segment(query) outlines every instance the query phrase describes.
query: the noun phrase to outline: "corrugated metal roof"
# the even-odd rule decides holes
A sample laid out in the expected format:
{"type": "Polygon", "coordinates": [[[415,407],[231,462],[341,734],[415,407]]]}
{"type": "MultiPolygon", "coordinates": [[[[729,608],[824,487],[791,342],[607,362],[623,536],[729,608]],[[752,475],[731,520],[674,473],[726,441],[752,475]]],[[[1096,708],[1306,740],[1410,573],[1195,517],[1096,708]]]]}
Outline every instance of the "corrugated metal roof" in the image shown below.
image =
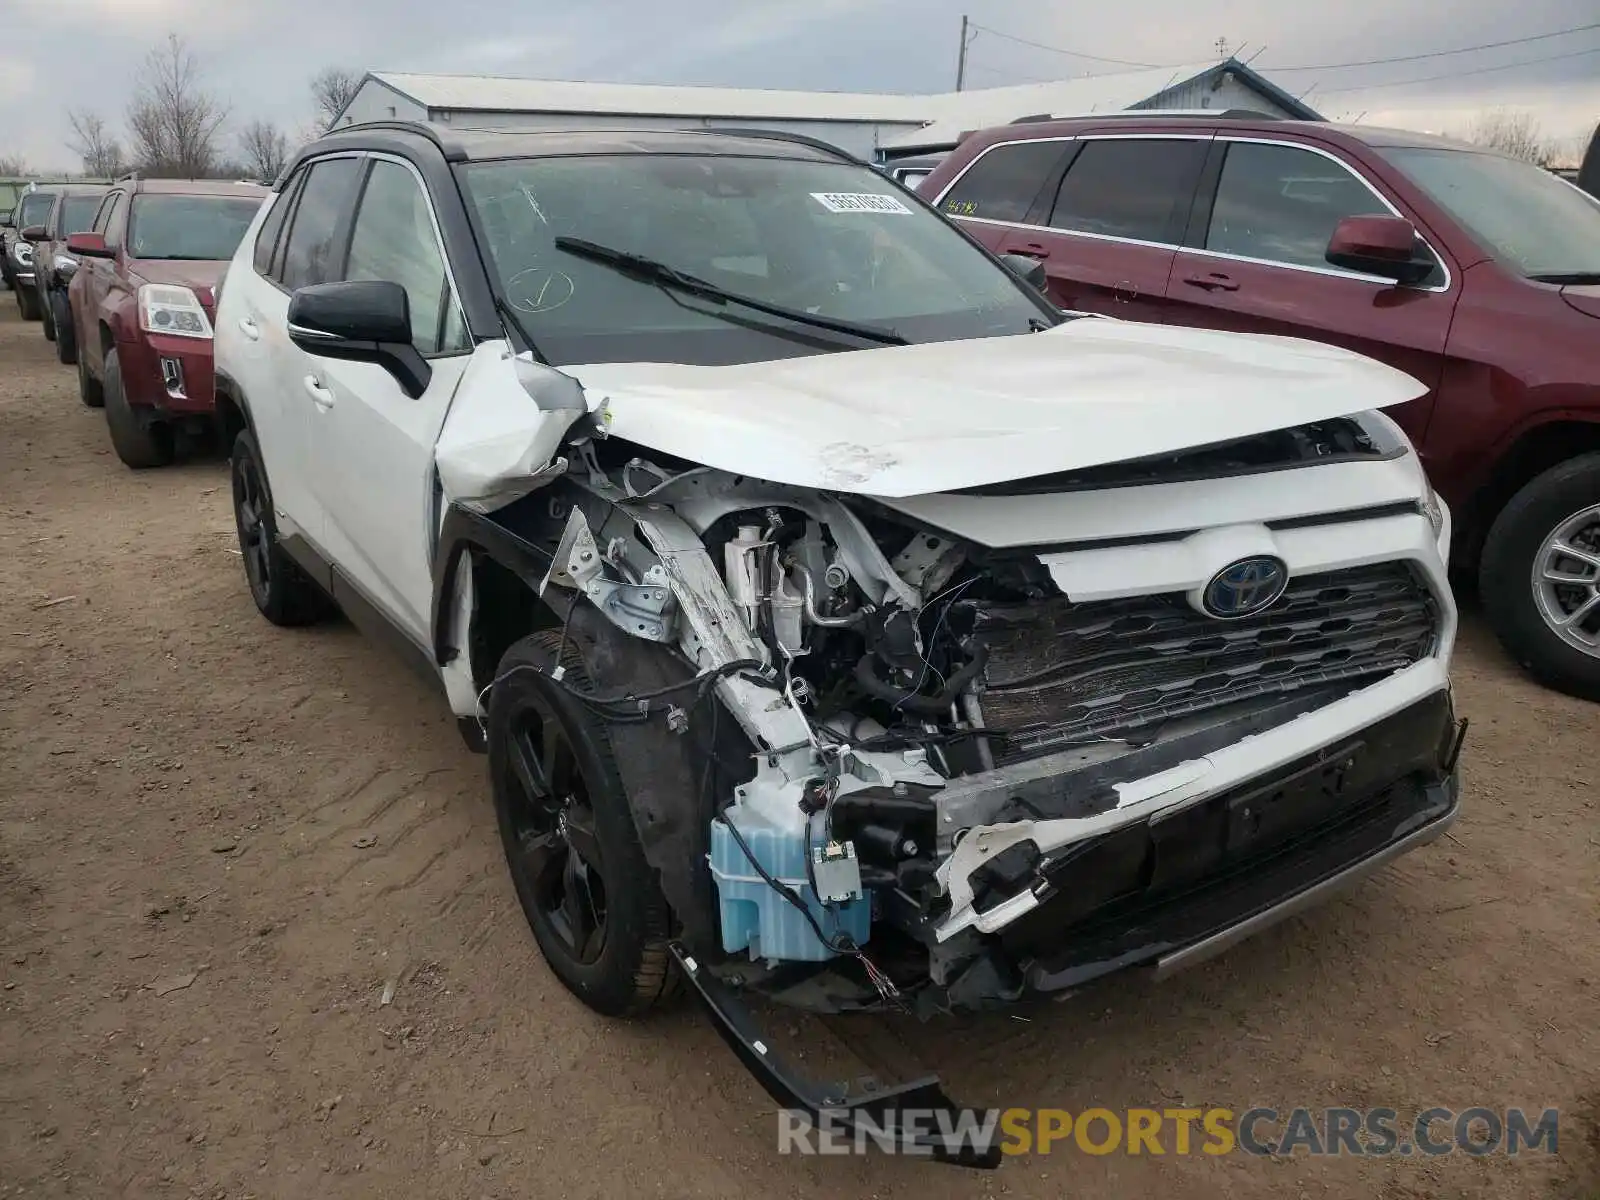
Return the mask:
{"type": "Polygon", "coordinates": [[[513,112],[524,111],[633,115],[848,121],[875,123],[919,124],[931,118],[925,97],[901,95],[597,83],[501,77],[422,74],[384,72],[371,77],[431,109],[513,112]]]}
{"type": "Polygon", "coordinates": [[[885,147],[935,145],[955,142],[963,132],[1007,123],[1023,116],[1048,114],[1062,116],[1122,111],[1218,66],[1215,60],[1178,66],[1098,75],[1060,81],[979,89],[922,98],[930,125],[885,139],[885,147]]]}
{"type": "Polygon", "coordinates": [[[1006,123],[1030,115],[1066,116],[1125,110],[1214,71],[1227,70],[1300,116],[1315,117],[1315,113],[1239,62],[1210,60],[1176,66],[1101,74],[1056,81],[929,95],[903,95],[599,83],[503,77],[380,72],[369,76],[432,110],[563,113],[800,121],[804,120],[904,125],[910,127],[883,140],[885,148],[947,145],[956,141],[963,132],[1006,123]]]}

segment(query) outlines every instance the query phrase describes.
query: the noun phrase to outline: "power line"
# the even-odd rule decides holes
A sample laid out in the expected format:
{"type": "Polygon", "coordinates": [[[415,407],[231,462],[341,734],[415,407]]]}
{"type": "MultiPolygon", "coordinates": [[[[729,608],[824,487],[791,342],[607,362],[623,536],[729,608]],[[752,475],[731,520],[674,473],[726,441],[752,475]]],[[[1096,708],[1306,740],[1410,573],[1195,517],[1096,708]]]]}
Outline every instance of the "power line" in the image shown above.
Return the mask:
{"type": "Polygon", "coordinates": [[[975,71],[989,74],[1006,79],[1013,83],[1020,84],[1041,83],[1060,83],[1061,79],[1048,79],[1036,77],[1019,76],[1007,70],[969,61],[966,67],[968,73],[975,71]]]}
{"type": "MultiPolygon", "coordinates": [[[[1430,52],[1378,59],[1288,66],[1264,65],[1261,70],[1276,72],[1320,70],[1331,70],[1409,62],[1529,43],[1599,29],[1600,21],[1531,36],[1430,52]]],[[[1060,55],[1115,65],[1149,69],[1168,68],[1187,65],[1171,63],[1162,64],[1120,59],[1092,54],[1022,38],[972,21],[970,28],[1027,47],[1060,55]]],[[[1328,90],[1365,90],[1361,89],[1323,89],[1328,90]]],[[[1458,72],[1454,74],[1468,74],[1477,72],[1458,72]]]]}
{"type": "Polygon", "coordinates": [[[1005,40],[1036,49],[1072,57],[1111,64],[1143,68],[1153,68],[1177,66],[1183,64],[1156,64],[1099,56],[1049,45],[1022,38],[973,22],[971,28],[1005,40]]]}
{"type": "Polygon", "coordinates": [[[1327,70],[1408,62],[1523,44],[1559,37],[1600,28],[1600,21],[1584,25],[1516,39],[1486,43],[1453,49],[1386,58],[1335,63],[1289,66],[1272,65],[1266,69],[1278,72],[1291,71],[1327,70]]]}
{"type": "Polygon", "coordinates": [[[1600,47],[1593,48],[1492,66],[1404,80],[1364,85],[1322,89],[1324,94],[1363,92],[1459,78],[1583,56],[1600,53],[1600,47]]]}

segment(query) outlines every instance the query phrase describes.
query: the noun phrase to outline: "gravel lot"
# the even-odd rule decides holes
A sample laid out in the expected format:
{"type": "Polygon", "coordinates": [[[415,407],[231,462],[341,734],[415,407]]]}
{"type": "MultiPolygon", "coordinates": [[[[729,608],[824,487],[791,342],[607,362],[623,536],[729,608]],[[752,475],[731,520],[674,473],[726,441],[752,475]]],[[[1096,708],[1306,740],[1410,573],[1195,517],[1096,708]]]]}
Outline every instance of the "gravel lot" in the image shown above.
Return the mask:
{"type": "Polygon", "coordinates": [[[112,456],[101,415],[78,404],[73,373],[0,293],[0,1133],[0,1194],[150,1197],[874,1196],[1453,1197],[1600,1197],[1600,708],[1546,693],[1523,678],[1470,617],[1455,671],[1469,735],[1464,816],[1453,833],[1338,901],[1165,985],[1127,978],[1032,1015],[929,1024],[781,1019],[819,1055],[923,1061],[970,1105],[1085,1107],[1253,1106],[1560,1107],[1560,1156],[1359,1160],[1056,1155],[1017,1158],[982,1176],[906,1160],[779,1158],[772,1106],[692,1006],[636,1026],[611,1024],[582,1009],[542,966],[503,871],[481,760],[465,751],[444,708],[384,650],[342,624],[298,633],[271,628],[252,610],[235,548],[224,467],[214,457],[135,475],[112,456]]]}

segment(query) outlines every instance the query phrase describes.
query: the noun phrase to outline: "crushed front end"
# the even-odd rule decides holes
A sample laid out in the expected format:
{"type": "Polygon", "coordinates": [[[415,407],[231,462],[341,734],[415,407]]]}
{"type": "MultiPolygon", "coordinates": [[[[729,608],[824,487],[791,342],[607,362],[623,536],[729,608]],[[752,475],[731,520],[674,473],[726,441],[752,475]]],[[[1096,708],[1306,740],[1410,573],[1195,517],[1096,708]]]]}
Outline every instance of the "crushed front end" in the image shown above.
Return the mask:
{"type": "Polygon", "coordinates": [[[1456,812],[1455,763],[1461,741],[1446,674],[1457,620],[1444,573],[1449,523],[1403,438],[1388,419],[1368,413],[1165,457],[942,495],[890,500],[776,484],[671,460],[596,433],[555,481],[494,517],[550,557],[542,592],[599,660],[590,675],[624,693],[678,677],[700,684],[613,737],[643,840],[700,974],[798,1006],[830,1012],[894,1008],[925,1014],[1006,1004],[1139,964],[1171,971],[1303,907],[1447,829],[1456,812]],[[641,677],[625,664],[648,657],[660,665],[641,677]]]}

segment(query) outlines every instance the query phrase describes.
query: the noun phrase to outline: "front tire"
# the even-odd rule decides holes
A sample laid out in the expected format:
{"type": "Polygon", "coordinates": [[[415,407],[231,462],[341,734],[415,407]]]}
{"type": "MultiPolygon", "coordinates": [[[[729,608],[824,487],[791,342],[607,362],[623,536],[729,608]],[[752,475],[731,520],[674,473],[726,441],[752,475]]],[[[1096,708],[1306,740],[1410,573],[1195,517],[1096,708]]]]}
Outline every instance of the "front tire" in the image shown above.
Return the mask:
{"type": "Polygon", "coordinates": [[[565,690],[591,687],[580,656],[556,631],[541,631],[513,643],[500,661],[488,711],[488,757],[499,828],[515,890],[535,939],[553,973],[580,1001],[605,1016],[633,1016],[656,1008],[676,994],[677,978],[669,950],[670,912],[640,842],[604,722],[565,690]],[[564,685],[549,678],[558,663],[565,668],[564,685]]]}
{"type": "Polygon", "coordinates": [[[80,400],[87,408],[102,408],[104,404],[104,391],[102,382],[90,373],[86,357],[83,353],[81,347],[77,347],[74,356],[76,360],[80,400]]]}
{"type": "Polygon", "coordinates": [[[21,318],[25,321],[39,320],[41,315],[36,288],[31,285],[25,285],[19,280],[16,286],[16,295],[21,318]]]}
{"type": "Polygon", "coordinates": [[[1508,651],[1539,680],[1563,693],[1600,701],[1600,454],[1587,454],[1554,466],[1525,485],[1503,509],[1489,531],[1480,568],[1480,593],[1493,628],[1508,651]]]}
{"type": "Polygon", "coordinates": [[[40,313],[42,324],[42,331],[46,340],[53,342],[57,340],[57,331],[47,293],[42,285],[36,285],[36,304],[40,313]]]}
{"type": "Polygon", "coordinates": [[[53,327],[56,333],[55,342],[58,361],[65,365],[73,365],[77,360],[76,338],[71,317],[71,312],[65,291],[57,290],[51,294],[49,303],[53,327]]]}
{"type": "Polygon", "coordinates": [[[166,466],[172,461],[175,451],[173,430],[166,422],[151,418],[142,419],[128,402],[122,376],[118,352],[113,348],[106,354],[103,385],[104,404],[108,428],[114,449],[122,462],[131,469],[139,470],[166,466]]]}
{"type": "Polygon", "coordinates": [[[278,538],[272,501],[258,446],[247,429],[237,435],[231,453],[230,470],[236,527],[249,590],[259,612],[274,625],[292,627],[313,624],[332,612],[332,602],[283,550],[278,538]]]}

